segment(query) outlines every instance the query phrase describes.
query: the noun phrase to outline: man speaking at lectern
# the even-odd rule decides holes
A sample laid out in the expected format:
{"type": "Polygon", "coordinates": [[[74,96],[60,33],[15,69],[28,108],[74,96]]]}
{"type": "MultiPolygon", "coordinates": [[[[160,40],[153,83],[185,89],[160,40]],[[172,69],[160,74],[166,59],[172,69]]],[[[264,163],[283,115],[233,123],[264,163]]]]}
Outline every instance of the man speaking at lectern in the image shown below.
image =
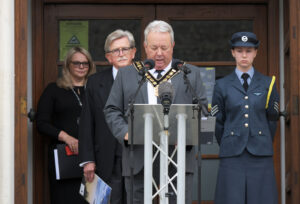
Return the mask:
{"type": "MultiPolygon", "coordinates": [[[[172,28],[167,22],[155,20],[148,25],[144,32],[144,47],[148,59],[154,60],[155,64],[155,69],[149,70],[149,76],[155,78],[158,83],[167,77],[172,84],[174,89],[173,104],[192,104],[192,95],[191,90],[187,89],[187,85],[184,83],[183,74],[179,69],[171,67],[172,64],[173,50],[175,44],[174,39],[174,33],[172,28]]],[[[130,203],[130,167],[129,163],[130,159],[129,154],[131,148],[127,145],[128,137],[128,124],[125,115],[128,108],[129,101],[135,93],[138,87],[138,82],[143,77],[139,75],[137,68],[133,66],[127,66],[119,71],[111,91],[107,102],[104,111],[107,123],[113,134],[123,146],[122,173],[125,178],[125,185],[127,196],[127,202],[130,203]]],[[[138,204],[143,203],[144,193],[144,173],[143,169],[144,163],[144,145],[134,145],[133,173],[134,177],[133,198],[133,203],[138,204]]],[[[141,88],[135,99],[135,104],[157,104],[157,96],[154,85],[150,82],[154,80],[148,80],[141,88]]],[[[191,72],[188,76],[192,86],[195,90],[202,104],[207,104],[205,89],[200,76],[200,69],[191,65],[187,65],[191,72]]],[[[188,149],[186,153],[186,186],[191,187],[196,161],[194,147],[188,149]]],[[[192,203],[192,191],[186,188],[186,204],[192,203]]],[[[169,198],[170,203],[176,203],[176,195],[169,198]]]]}

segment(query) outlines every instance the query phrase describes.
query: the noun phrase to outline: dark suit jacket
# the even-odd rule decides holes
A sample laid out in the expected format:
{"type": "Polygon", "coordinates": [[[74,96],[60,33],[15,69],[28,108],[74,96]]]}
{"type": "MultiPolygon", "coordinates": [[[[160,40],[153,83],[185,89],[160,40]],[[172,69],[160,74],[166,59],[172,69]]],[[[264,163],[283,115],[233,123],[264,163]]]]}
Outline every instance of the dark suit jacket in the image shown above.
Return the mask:
{"type": "MultiPolygon", "coordinates": [[[[133,66],[130,66],[120,69],[113,86],[111,92],[104,110],[106,120],[113,134],[123,146],[122,160],[123,176],[130,176],[129,155],[130,147],[126,147],[124,144],[124,137],[128,130],[127,118],[123,117],[127,109],[129,100],[134,94],[138,87],[138,82],[141,78],[141,77],[133,66]]],[[[173,104],[192,104],[192,95],[184,83],[183,74],[179,73],[170,80],[174,89],[173,104]]],[[[205,88],[202,82],[199,68],[191,65],[186,65],[190,68],[191,72],[188,76],[189,79],[196,92],[201,100],[202,104],[207,104],[205,88]]],[[[133,163],[134,167],[134,174],[140,173],[144,165],[144,149],[142,145],[136,145],[134,148],[134,159],[133,163]]],[[[186,172],[193,172],[195,168],[195,152],[193,147],[192,150],[186,152],[186,172]]],[[[135,100],[135,104],[147,104],[148,100],[147,83],[144,83],[135,100]]]]}
{"type": "Polygon", "coordinates": [[[79,130],[79,153],[80,163],[88,161],[94,161],[96,164],[96,173],[103,179],[107,182],[111,175],[114,163],[115,156],[117,149],[118,143],[111,133],[107,125],[104,117],[103,110],[111,89],[113,82],[112,68],[111,69],[95,74],[89,77],[86,87],[85,98],[81,114],[79,130]]]}
{"type": "Polygon", "coordinates": [[[220,157],[230,157],[240,155],[246,147],[251,154],[259,156],[269,156],[273,155],[273,150],[272,143],[276,128],[276,121],[279,115],[278,108],[279,95],[276,89],[276,84],[274,84],[270,97],[268,109],[265,108],[270,84],[271,82],[271,77],[265,76],[255,70],[254,74],[248,89],[246,93],[243,87],[235,72],[217,81],[214,89],[214,93],[212,103],[212,112],[215,117],[216,115],[216,137],[220,147],[220,157]]]}

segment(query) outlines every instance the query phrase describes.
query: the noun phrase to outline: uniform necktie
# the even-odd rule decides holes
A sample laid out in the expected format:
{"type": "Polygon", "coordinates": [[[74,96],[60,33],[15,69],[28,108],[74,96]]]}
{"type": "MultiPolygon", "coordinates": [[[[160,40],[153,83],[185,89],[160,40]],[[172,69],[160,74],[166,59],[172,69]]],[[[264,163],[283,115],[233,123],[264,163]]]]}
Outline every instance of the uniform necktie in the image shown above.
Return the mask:
{"type": "MultiPolygon", "coordinates": [[[[156,70],[157,76],[157,77],[155,78],[160,79],[162,76],[161,72],[164,70],[156,70]]],[[[157,104],[161,104],[161,102],[159,98],[159,96],[157,96],[157,104]]]]}
{"type": "Polygon", "coordinates": [[[243,73],[241,77],[242,77],[244,81],[243,86],[245,90],[246,92],[249,86],[247,80],[249,78],[249,74],[245,73],[243,73]]]}

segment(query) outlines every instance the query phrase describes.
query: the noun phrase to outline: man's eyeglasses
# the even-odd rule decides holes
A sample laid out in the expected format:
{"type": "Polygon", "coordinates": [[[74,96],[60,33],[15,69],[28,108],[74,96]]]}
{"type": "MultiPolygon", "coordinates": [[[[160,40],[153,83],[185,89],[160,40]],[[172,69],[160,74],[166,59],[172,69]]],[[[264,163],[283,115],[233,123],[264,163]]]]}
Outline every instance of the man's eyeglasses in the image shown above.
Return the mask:
{"type": "Polygon", "coordinates": [[[131,47],[126,47],[122,48],[118,48],[107,52],[108,53],[112,53],[112,55],[117,56],[119,56],[122,50],[123,55],[124,54],[128,54],[131,48],[132,50],[132,47],[131,47]]]}
{"type": "Polygon", "coordinates": [[[71,61],[72,64],[77,68],[81,66],[81,64],[84,68],[88,68],[89,66],[89,62],[83,62],[75,61],[71,61]]]}

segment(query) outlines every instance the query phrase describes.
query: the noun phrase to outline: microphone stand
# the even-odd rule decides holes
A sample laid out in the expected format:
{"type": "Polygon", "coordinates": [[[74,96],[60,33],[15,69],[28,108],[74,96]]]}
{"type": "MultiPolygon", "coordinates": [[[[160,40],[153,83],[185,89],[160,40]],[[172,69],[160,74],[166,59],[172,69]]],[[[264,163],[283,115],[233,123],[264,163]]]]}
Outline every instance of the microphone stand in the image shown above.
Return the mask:
{"type": "Polygon", "coordinates": [[[201,102],[199,98],[191,84],[190,81],[187,76],[190,72],[191,73],[190,69],[184,64],[181,68],[180,70],[182,71],[184,75],[183,76],[184,82],[187,86],[187,89],[190,89],[193,98],[192,102],[193,104],[197,104],[197,107],[194,107],[193,110],[197,110],[198,112],[198,155],[197,161],[198,173],[198,204],[202,203],[201,202],[201,160],[202,159],[201,154],[201,113],[203,104],[201,102]]]}
{"type": "Polygon", "coordinates": [[[134,164],[134,159],[133,155],[134,151],[133,146],[134,139],[133,141],[134,133],[134,105],[136,97],[140,90],[142,86],[146,81],[146,77],[145,75],[147,71],[144,67],[143,69],[139,71],[139,75],[143,76],[142,77],[142,78],[138,83],[138,87],[133,97],[129,99],[129,106],[125,114],[125,117],[128,117],[130,113],[131,128],[130,141],[130,152],[129,156],[130,160],[130,180],[131,182],[130,203],[133,204],[133,194],[134,178],[133,174],[134,164]]]}

